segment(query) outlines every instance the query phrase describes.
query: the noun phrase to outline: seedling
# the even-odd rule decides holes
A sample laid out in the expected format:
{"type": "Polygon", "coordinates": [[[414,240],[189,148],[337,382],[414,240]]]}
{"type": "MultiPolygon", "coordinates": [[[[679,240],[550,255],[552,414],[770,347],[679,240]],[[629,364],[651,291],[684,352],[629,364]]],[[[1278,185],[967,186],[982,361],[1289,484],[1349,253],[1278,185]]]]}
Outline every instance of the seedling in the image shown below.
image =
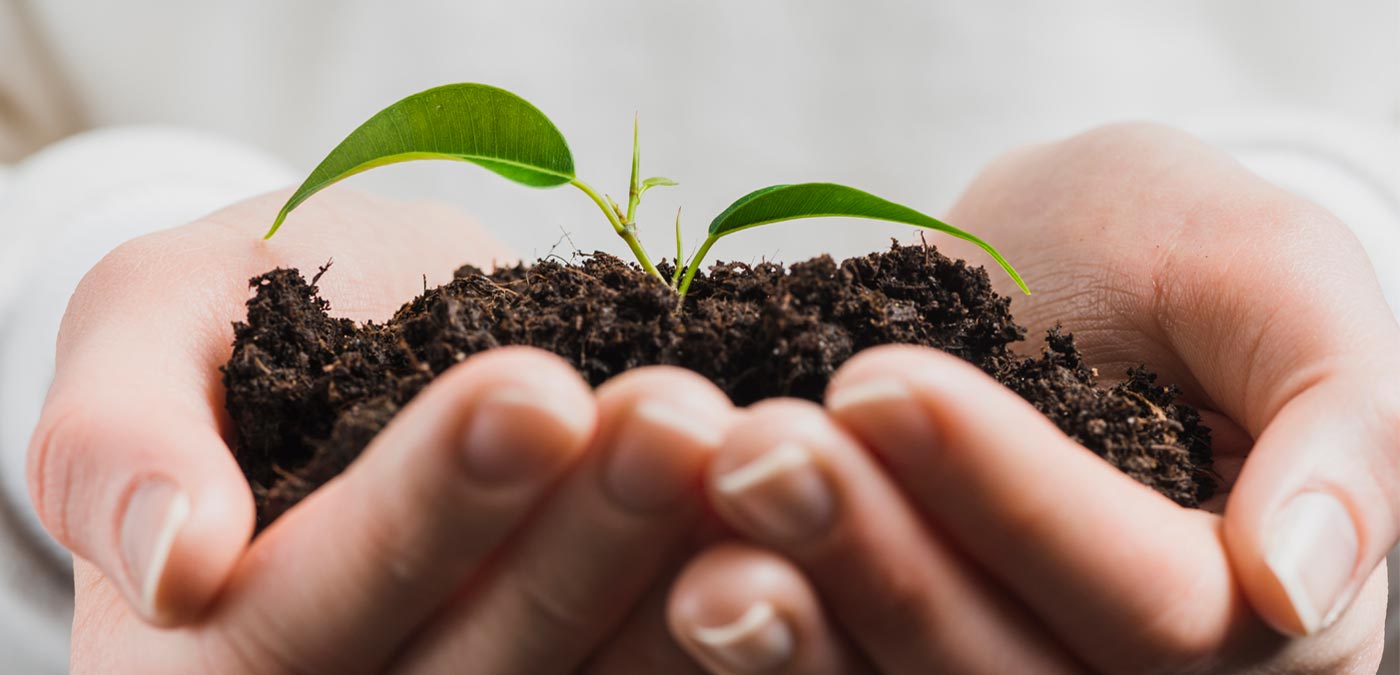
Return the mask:
{"type": "Polygon", "coordinates": [[[315,169],[281,209],[266,238],[276,233],[292,210],[320,190],[347,177],[383,165],[419,159],[448,159],[474,163],[517,183],[541,189],[573,184],[595,203],[647,273],[670,285],[682,300],[708,252],[721,238],[739,231],[776,222],[813,217],[842,216],[883,220],[941,231],[976,244],[992,256],[1027,295],[1030,291],[1017,272],[994,248],[976,236],[910,208],[847,186],[829,183],[807,183],[764,187],[741,197],[711,221],[706,239],[686,263],[678,211],[675,225],[676,247],[675,271],[669,280],[663,277],[637,237],[636,210],[644,194],[653,188],[678,184],[664,176],[639,180],[639,144],[635,117],[630,181],[626,209],[576,176],[572,155],[561,132],[542,112],[523,99],[498,87],[464,82],[442,86],[411,95],[374,115],[343,140],[315,169]]]}

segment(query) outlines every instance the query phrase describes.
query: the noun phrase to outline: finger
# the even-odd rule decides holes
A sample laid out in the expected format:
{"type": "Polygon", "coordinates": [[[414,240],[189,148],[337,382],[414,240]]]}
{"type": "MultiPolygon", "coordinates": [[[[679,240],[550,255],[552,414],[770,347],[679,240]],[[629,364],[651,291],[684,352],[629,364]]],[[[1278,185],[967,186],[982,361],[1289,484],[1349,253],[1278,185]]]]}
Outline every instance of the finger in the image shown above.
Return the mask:
{"type": "MultiPolygon", "coordinates": [[[[1225,265],[1181,254],[1171,261],[1173,281],[1164,287],[1165,341],[1179,353],[1213,399],[1254,438],[1255,442],[1228,499],[1225,512],[1225,542],[1243,588],[1255,610],[1274,628],[1292,635],[1315,634],[1334,623],[1400,536],[1400,361],[1394,353],[1400,333],[1355,237],[1331,215],[1269,186],[1252,186],[1269,207],[1246,211],[1244,218],[1267,226],[1220,226],[1221,238],[1231,246],[1266,252],[1225,265]],[[1302,265],[1277,265],[1279,259],[1301,259],[1302,265]]],[[[1203,209],[1203,219],[1226,221],[1220,207],[1203,209]]]]}
{"type": "Polygon", "coordinates": [[[744,544],[719,544],[701,554],[687,566],[671,591],[667,614],[671,631],[683,647],[710,672],[719,675],[749,675],[766,674],[801,675],[850,674],[873,672],[861,656],[853,650],[827,619],[813,589],[794,565],[767,551],[744,544]]]}
{"type": "Polygon", "coordinates": [[[201,651],[197,640],[188,638],[196,633],[183,630],[155,627],[134,612],[121,591],[115,585],[114,580],[88,562],[75,558],[73,571],[75,590],[71,642],[68,669],[74,675],[86,674],[139,672],[145,675],[174,675],[190,672],[191,656],[202,656],[206,663],[216,663],[233,655],[216,648],[201,651]]]}
{"type": "Polygon", "coordinates": [[[110,342],[89,342],[82,353],[65,355],[29,451],[29,490],[40,518],[53,536],[78,556],[93,562],[115,583],[129,603],[146,621],[170,627],[193,620],[215,595],[245,547],[253,527],[253,497],[221,435],[205,394],[176,373],[149,370],[159,362],[128,359],[121,351],[129,342],[115,338],[110,342]]]}
{"type": "Polygon", "coordinates": [[[285,514],[260,536],[233,576],[220,616],[226,640],[243,647],[241,651],[293,666],[297,672],[355,672],[381,669],[405,639],[450,597],[529,513],[543,492],[577,459],[595,429],[596,415],[592,394],[578,375],[558,357],[533,349],[506,348],[475,356],[445,372],[399,413],[345,472],[285,514]]]}
{"type": "Polygon", "coordinates": [[[676,641],[667,627],[666,609],[671,590],[683,569],[701,551],[715,544],[732,540],[733,532],[711,513],[706,515],[675,553],[666,573],[657,578],[645,597],[613,636],[590,658],[581,671],[603,675],[626,673],[648,674],[661,673],[682,675],[704,672],[701,666],[676,641]]]}
{"type": "Polygon", "coordinates": [[[834,378],[826,399],[833,417],[879,454],[911,500],[966,551],[1026,603],[1076,653],[1101,670],[1112,672],[1195,662],[1214,653],[1249,614],[1237,589],[1218,532],[1218,519],[1203,512],[1185,510],[1135,482],[1063,435],[1030,405],[970,365],[941,352],[905,347],[871,349],[852,359],[834,378]]]}
{"type": "Polygon", "coordinates": [[[1400,373],[1400,366],[1364,373],[1341,374],[1318,383],[1288,402],[1259,437],[1227,505],[1224,536],[1254,608],[1276,628],[1292,634],[1315,634],[1336,622],[1400,536],[1400,389],[1394,380],[1376,381],[1375,372],[1400,373]]]}
{"type": "Polygon", "coordinates": [[[464,668],[502,674],[570,672],[616,628],[657,578],[703,514],[702,469],[718,445],[733,413],[730,402],[714,385],[691,372],[666,366],[634,370],[605,384],[597,393],[600,416],[599,432],[587,456],[520,535],[494,561],[490,569],[408,649],[397,664],[402,673],[459,672],[464,668]]]}
{"type": "Polygon", "coordinates": [[[848,434],[834,425],[820,407],[806,402],[780,400],[761,403],[748,411],[730,431],[710,470],[711,502],[730,525],[751,538],[791,557],[802,569],[830,608],[831,617],[843,626],[883,672],[927,672],[930,668],[955,672],[1077,672],[1070,659],[1033,617],[988,579],[971,568],[923,524],[895,486],[848,434]],[[1002,645],[994,651],[980,647],[988,644],[1002,645]]]}
{"type": "Polygon", "coordinates": [[[341,261],[323,285],[338,314],[380,319],[421,286],[423,273],[439,279],[464,258],[484,263],[499,249],[478,236],[463,238],[463,218],[416,208],[415,217],[401,223],[403,206],[344,192],[312,208],[324,225],[302,227],[273,243],[262,242],[260,235],[287,195],[274,193],[232,206],[193,225],[136,239],[116,249],[86,275],[71,299],[57,343],[57,367],[45,409],[30,445],[28,475],[31,498],[44,525],[64,546],[97,565],[145,620],[165,626],[189,623],[211,602],[245,548],[253,526],[252,496],[220,432],[226,424],[219,368],[228,358],[232,336],[231,322],[243,316],[249,278],[281,265],[312,269],[331,255],[341,261]]]}
{"type": "Polygon", "coordinates": [[[1025,276],[1044,280],[1016,316],[1042,329],[1062,321],[1083,338],[1082,347],[1106,373],[1143,360],[1198,400],[1220,409],[1258,440],[1226,509],[1226,543],[1251,603],[1274,627],[1292,634],[1316,632],[1336,618],[1386,550],[1400,540],[1400,477],[1397,436],[1400,369],[1393,354],[1400,335],[1362,247],[1350,230],[1332,214],[1256,176],[1224,153],[1178,132],[1153,125],[1108,127],[1007,158],[976,183],[951,217],[984,231],[1027,226],[1052,234],[1048,237],[1004,237],[1007,246],[1037,247],[1025,276]],[[1265,432],[1277,420],[1288,432],[1265,432]]]}
{"type": "Polygon", "coordinates": [[[1167,263],[1173,270],[1161,293],[1165,339],[1198,376],[1208,395],[1257,440],[1226,504],[1225,541],[1243,588],[1255,610],[1276,629],[1295,635],[1317,633],[1334,623],[1400,536],[1400,363],[1395,353],[1400,333],[1356,238],[1335,216],[1248,175],[1237,192],[1206,195],[1199,217],[1206,224],[1194,236],[1210,231],[1224,245],[1259,253],[1231,259],[1231,265],[1184,253],[1207,245],[1187,236],[1167,263]],[[1265,206],[1240,210],[1231,206],[1243,194],[1265,206]]]}
{"type": "MultiPolygon", "coordinates": [[[[681,570],[681,565],[677,564],[666,574],[659,577],[633,611],[601,648],[590,657],[579,672],[590,675],[646,675],[662,673],[669,675],[700,675],[705,671],[679,644],[669,632],[666,621],[666,606],[671,589],[681,570]]],[[[688,563],[692,556],[688,551],[682,561],[688,563]]]]}

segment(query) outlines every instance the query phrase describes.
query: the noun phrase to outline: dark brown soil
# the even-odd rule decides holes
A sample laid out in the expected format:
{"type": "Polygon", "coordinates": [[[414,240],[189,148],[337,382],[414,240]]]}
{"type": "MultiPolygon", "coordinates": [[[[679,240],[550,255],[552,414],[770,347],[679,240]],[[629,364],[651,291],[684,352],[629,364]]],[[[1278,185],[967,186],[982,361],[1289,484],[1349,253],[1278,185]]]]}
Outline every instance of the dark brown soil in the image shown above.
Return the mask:
{"type": "Polygon", "coordinates": [[[330,316],[325,302],[297,271],[279,269],[253,279],[247,323],[236,324],[236,342],[224,378],[240,464],[255,489],[260,529],[348,465],[388,421],[434,377],[474,353],[503,345],[531,345],[562,355],[594,386],[628,369],[653,364],[681,365],[709,377],[740,406],[778,395],[820,400],[830,375],[857,351],[880,344],[907,343],[936,347],[970,361],[1031,402],[1066,433],[1125,472],[1184,506],[1195,506],[1214,492],[1209,434],[1193,408],[1176,403],[1176,388],[1154,384],[1155,376],[1140,367],[1113,388],[1098,387],[1069,335],[1051,330],[1039,357],[1016,356],[1008,347],[1026,335],[1009,314],[1009,300],[992,292],[986,271],[944,257],[931,248],[893,246],[890,251],[836,263],[825,256],[786,269],[776,264],[722,264],[696,279],[679,314],[672,290],[616,258],[599,252],[575,265],[550,260],[485,273],[471,266],[458,270],[454,281],[415,298],[386,323],[360,325],[330,316]]]}

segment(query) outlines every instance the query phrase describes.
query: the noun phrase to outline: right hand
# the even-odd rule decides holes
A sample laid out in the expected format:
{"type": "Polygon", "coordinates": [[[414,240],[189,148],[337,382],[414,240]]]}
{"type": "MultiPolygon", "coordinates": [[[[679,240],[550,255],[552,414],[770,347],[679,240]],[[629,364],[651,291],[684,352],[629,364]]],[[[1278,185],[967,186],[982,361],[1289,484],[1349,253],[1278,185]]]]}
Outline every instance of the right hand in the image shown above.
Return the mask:
{"type": "MultiPolygon", "coordinates": [[[[790,673],[850,672],[813,657],[845,632],[884,672],[1375,673],[1384,635],[1386,569],[1378,564],[1400,536],[1400,329],[1389,312],[1362,249],[1341,222],[1317,207],[1258,178],[1228,156],[1179,132],[1152,125],[1114,125],[1012,154],[985,171],[950,214],[950,220],[998,243],[1037,291],[1021,297],[1003,274],[991,274],[1033,336],[1061,322],[1107,380],[1141,362],[1182,388],[1213,430],[1215,465],[1226,498],[1223,513],[1182,508],[1088,452],[1019,396],[960,359],[930,349],[890,345],[858,353],[832,377],[823,411],[810,403],[771,401],[753,407],[735,424],[711,466],[711,492],[718,514],[761,547],[726,545],[701,555],[675,586],[673,622],[697,655],[727,673],[774,672],[785,659],[790,673]]],[[[982,253],[942,240],[940,249],[974,261],[982,253]]]]}
{"type": "Polygon", "coordinates": [[[286,195],[272,194],[220,211],[194,224],[134,240],[110,254],[86,276],[71,301],[59,338],[56,374],[30,453],[30,489],[43,524],[74,553],[76,602],[72,654],[74,672],[439,672],[567,672],[586,665],[603,671],[647,654],[654,666],[680,672],[695,670],[660,628],[665,577],[702,512],[698,475],[733,413],[726,397],[699,376],[665,368],[640,369],[593,392],[564,361],[539,351],[513,347],[478,355],[446,372],[400,413],[347,471],[286,514],[250,544],[254,500],[229,448],[218,367],[230,356],[233,321],[243,317],[248,278],[279,266],[312,270],[330,256],[337,262],[320,286],[338,315],[381,320],[422,289],[423,273],[438,281],[463,261],[486,266],[507,256],[477,228],[448,210],[389,204],[337,189],[303,206],[285,231],[268,243],[259,238],[286,195]],[[628,617],[638,605],[655,619],[628,617]]]}

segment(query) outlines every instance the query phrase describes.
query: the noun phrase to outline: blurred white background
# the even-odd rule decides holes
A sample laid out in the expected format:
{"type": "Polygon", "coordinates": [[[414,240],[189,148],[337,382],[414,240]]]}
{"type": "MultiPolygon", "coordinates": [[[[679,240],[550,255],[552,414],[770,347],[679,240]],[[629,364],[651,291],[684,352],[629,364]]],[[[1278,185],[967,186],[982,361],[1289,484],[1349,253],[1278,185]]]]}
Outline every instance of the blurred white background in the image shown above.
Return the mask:
{"type": "MultiPolygon", "coordinates": [[[[7,1],[24,36],[5,42],[7,52],[27,40],[39,48],[18,58],[0,58],[0,116],[38,118],[26,125],[1,123],[11,161],[58,135],[96,126],[159,123],[211,131],[262,148],[303,174],[360,121],[403,95],[446,82],[481,81],[515,90],[550,115],[571,142],[582,177],[614,193],[625,191],[632,114],[642,116],[643,172],[676,178],[682,187],[652,192],[640,215],[663,241],[676,205],[684,205],[689,234],[698,240],[710,218],[736,197],[765,184],[813,180],[845,182],[934,213],[942,212],[983,164],[1016,144],[1067,135],[1110,120],[1149,119],[1170,122],[1227,142],[1292,135],[1354,135],[1353,146],[1380,146],[1400,129],[1400,3],[1390,0],[1320,3],[1309,0],[990,2],[644,2],[432,1],[191,3],[166,0],[96,3],[80,0],[7,1]]],[[[434,163],[387,168],[352,180],[355,186],[397,195],[451,200],[465,206],[523,255],[543,254],[566,228],[581,248],[621,251],[619,243],[580,193],[515,188],[473,166],[434,163]]],[[[865,222],[811,221],[752,232],[716,248],[719,258],[799,260],[823,251],[849,255],[878,247],[902,228],[865,222]]],[[[1380,159],[1400,157],[1393,146],[1368,148],[1380,159]]]]}

